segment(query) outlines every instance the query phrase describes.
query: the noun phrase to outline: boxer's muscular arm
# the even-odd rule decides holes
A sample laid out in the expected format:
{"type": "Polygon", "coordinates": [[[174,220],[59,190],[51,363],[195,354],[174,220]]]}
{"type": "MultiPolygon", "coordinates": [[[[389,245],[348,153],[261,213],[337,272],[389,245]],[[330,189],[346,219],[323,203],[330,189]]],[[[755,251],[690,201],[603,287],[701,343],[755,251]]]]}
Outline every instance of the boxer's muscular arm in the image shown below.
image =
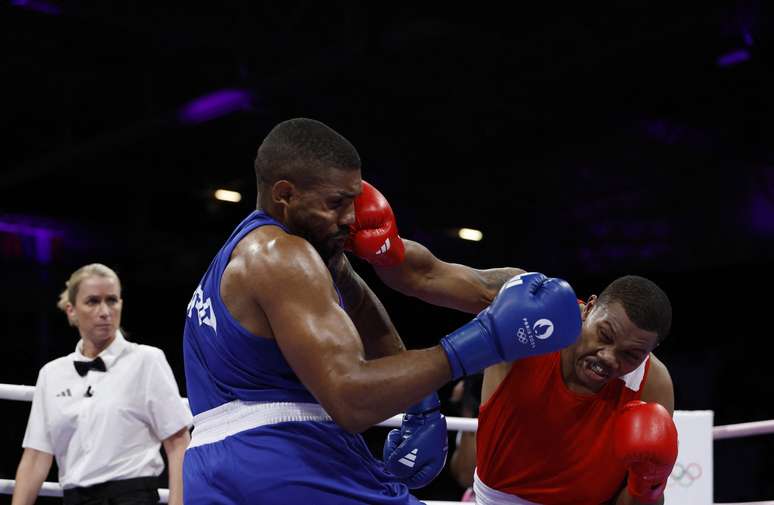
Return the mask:
{"type": "MultiPolygon", "coordinates": [[[[660,404],[667,409],[672,416],[674,412],[674,391],[671,377],[665,365],[652,354],[650,355],[651,363],[647,379],[644,385],[641,400],[647,402],[655,402],[660,404]]],[[[615,505],[639,505],[639,502],[630,496],[626,488],[626,481],[623,482],[622,487],[618,493],[616,498],[612,503],[615,505]]],[[[654,505],[663,505],[664,500],[663,496],[654,505]]]]}
{"type": "Polygon", "coordinates": [[[440,345],[424,350],[414,350],[370,361],[366,360],[362,342],[352,321],[338,304],[329,271],[309,243],[300,238],[289,235],[279,235],[261,248],[245,249],[246,274],[261,281],[246,285],[247,294],[262,308],[268,319],[279,347],[296,375],[337,423],[349,432],[358,432],[402,411],[437,389],[451,378],[449,361],[440,345]]]}
{"type": "Polygon", "coordinates": [[[405,260],[398,265],[386,267],[374,267],[380,278],[390,287],[407,295],[416,297],[431,304],[476,314],[490,304],[504,283],[513,276],[524,272],[524,270],[509,267],[483,270],[475,269],[464,265],[444,262],[435,257],[430,251],[419,243],[403,239],[405,247],[405,260]]]}
{"type": "Polygon", "coordinates": [[[378,298],[362,279],[353,269],[346,256],[342,254],[329,266],[335,282],[341,294],[346,311],[352,320],[363,342],[366,359],[370,359],[397,354],[405,350],[405,346],[382,304],[378,298]]]}
{"type": "Polygon", "coordinates": [[[641,400],[647,402],[655,402],[660,404],[668,410],[671,416],[674,412],[674,391],[671,377],[666,367],[654,354],[650,355],[651,364],[647,379],[644,385],[641,400]]]}

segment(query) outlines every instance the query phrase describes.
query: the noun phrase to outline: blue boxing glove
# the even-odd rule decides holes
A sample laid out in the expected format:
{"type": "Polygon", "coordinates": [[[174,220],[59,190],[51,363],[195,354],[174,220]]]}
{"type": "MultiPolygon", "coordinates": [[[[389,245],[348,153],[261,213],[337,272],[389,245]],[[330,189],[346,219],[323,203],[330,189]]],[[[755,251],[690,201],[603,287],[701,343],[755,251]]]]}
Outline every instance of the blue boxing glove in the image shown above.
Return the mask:
{"type": "Polygon", "coordinates": [[[530,272],[515,276],[505,283],[491,305],[478,314],[473,320],[445,337],[440,342],[446,353],[450,363],[453,379],[466,375],[477,373],[489,366],[497,363],[514,361],[525,357],[553,352],[574,343],[580,333],[582,322],[576,296],[572,288],[566,281],[556,278],[548,278],[540,273],[530,272]]]}
{"type": "Polygon", "coordinates": [[[411,489],[423,487],[430,483],[441,471],[444,467],[448,451],[447,426],[445,417],[440,414],[440,402],[437,393],[433,393],[417,404],[409,408],[404,415],[400,429],[394,429],[390,431],[384,445],[383,454],[385,469],[411,489]]]}

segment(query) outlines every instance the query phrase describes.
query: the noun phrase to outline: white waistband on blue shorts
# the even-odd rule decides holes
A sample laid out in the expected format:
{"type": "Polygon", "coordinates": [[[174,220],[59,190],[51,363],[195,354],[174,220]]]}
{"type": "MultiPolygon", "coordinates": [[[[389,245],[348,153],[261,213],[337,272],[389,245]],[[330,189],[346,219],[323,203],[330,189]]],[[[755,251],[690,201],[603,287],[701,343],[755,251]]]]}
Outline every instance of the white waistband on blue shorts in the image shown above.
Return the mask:
{"type": "Polygon", "coordinates": [[[324,421],[333,421],[319,404],[313,403],[278,402],[246,402],[239,400],[235,400],[194,416],[193,420],[194,428],[189,448],[216,442],[243,431],[262,426],[285,422],[324,421]]]}
{"type": "Polygon", "coordinates": [[[540,505],[533,502],[522,499],[517,496],[499,491],[489,487],[481,481],[476,472],[474,475],[474,481],[473,488],[477,505],[540,505]]]}

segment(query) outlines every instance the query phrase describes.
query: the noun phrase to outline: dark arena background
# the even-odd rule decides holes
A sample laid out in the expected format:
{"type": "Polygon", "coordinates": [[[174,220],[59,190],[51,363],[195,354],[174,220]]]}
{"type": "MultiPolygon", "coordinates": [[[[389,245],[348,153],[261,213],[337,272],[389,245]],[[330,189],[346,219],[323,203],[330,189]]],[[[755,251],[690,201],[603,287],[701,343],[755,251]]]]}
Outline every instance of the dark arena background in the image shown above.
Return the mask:
{"type": "MultiPolygon", "coordinates": [[[[300,116],[321,120],[350,139],[363,157],[363,178],[375,184],[390,201],[403,236],[423,243],[442,259],[478,267],[515,266],[567,279],[584,299],[624,273],[637,273],[655,280],[669,293],[674,309],[673,331],[656,352],[672,373],[678,410],[712,409],[716,425],[774,419],[774,295],[774,25],[767,1],[699,3],[629,1],[614,7],[585,3],[498,6],[473,3],[402,6],[356,2],[288,2],[158,3],[13,0],[0,6],[3,144],[0,183],[0,333],[3,350],[0,383],[34,385],[40,366],[73,350],[78,336],[54,305],[68,275],[82,264],[98,261],[115,268],[123,282],[124,324],[132,340],[163,348],[185,395],[181,341],[186,304],[209,262],[235,225],[255,207],[256,191],[252,164],[258,144],[276,122],[300,116]],[[239,203],[215,199],[218,188],[241,193],[239,203]],[[481,241],[460,240],[459,228],[479,229],[481,241]]],[[[714,442],[714,499],[718,502],[774,500],[774,435],[764,435],[714,442]]],[[[409,349],[430,346],[471,317],[405,298],[382,285],[368,264],[353,258],[354,266],[381,298],[409,349]]],[[[30,403],[2,400],[0,479],[14,479],[30,403]]],[[[423,500],[458,500],[463,492],[446,469],[431,485],[414,493],[423,500]]],[[[373,428],[365,434],[375,453],[380,454],[385,428],[373,428]]],[[[445,413],[455,416],[450,384],[439,391],[445,413]]],[[[55,466],[47,481],[57,481],[55,466]]]]}

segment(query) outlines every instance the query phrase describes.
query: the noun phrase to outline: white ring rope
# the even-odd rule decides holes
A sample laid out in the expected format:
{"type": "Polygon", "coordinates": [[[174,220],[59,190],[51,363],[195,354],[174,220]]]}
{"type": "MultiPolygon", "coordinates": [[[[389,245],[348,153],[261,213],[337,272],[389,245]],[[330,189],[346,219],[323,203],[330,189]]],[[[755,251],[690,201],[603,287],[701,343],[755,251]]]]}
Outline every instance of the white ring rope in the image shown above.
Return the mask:
{"type": "MultiPolygon", "coordinates": [[[[63,492],[58,483],[45,482],[40,489],[39,496],[52,497],[63,497],[63,492]]],[[[15,481],[6,479],[0,479],[0,495],[11,495],[13,492],[15,481]]],[[[460,502],[445,501],[423,501],[428,505],[464,505],[460,502]]],[[[158,503],[168,503],[169,491],[166,489],[158,489],[160,499],[158,503]]],[[[769,504],[774,505],[774,502],[759,502],[762,504],[769,504]]],[[[746,505],[757,505],[755,504],[743,504],[746,505]]]]}
{"type": "Polygon", "coordinates": [[[760,421],[718,426],[713,427],[713,439],[715,440],[759,435],[773,433],[774,431],[774,420],[760,421]]]}
{"type": "Polygon", "coordinates": [[[0,399],[20,401],[32,401],[35,388],[34,386],[4,384],[0,384],[0,399]]]}
{"type": "MultiPolygon", "coordinates": [[[[774,433],[774,420],[752,422],[718,426],[713,427],[713,440],[760,435],[774,433]]],[[[0,384],[0,400],[32,401],[35,390],[34,386],[4,384],[0,384]]],[[[476,432],[478,420],[473,418],[447,417],[447,426],[450,431],[476,432]]],[[[45,496],[62,497],[62,489],[58,483],[44,482],[38,496],[45,496]]],[[[7,479],[0,479],[0,494],[11,495],[16,481],[7,479]]],[[[388,427],[396,427],[401,425],[402,415],[397,415],[377,424],[377,426],[388,427]]],[[[715,504],[716,505],[774,505],[774,501],[715,504]]],[[[438,501],[426,501],[426,505],[460,505],[460,502],[438,501]]],[[[160,503],[167,503],[169,493],[168,489],[159,489],[160,503]]],[[[186,404],[188,399],[183,398],[186,404]]]]}
{"type": "MultiPolygon", "coordinates": [[[[713,440],[744,437],[774,433],[774,420],[767,420],[718,426],[713,427],[713,440]]],[[[0,384],[0,400],[32,401],[35,386],[0,384]]],[[[478,419],[472,418],[447,417],[447,428],[452,431],[475,432],[477,428],[478,419]]],[[[402,415],[397,415],[377,424],[377,426],[392,427],[401,426],[402,415]]],[[[186,403],[188,399],[182,398],[186,403]]]]}

